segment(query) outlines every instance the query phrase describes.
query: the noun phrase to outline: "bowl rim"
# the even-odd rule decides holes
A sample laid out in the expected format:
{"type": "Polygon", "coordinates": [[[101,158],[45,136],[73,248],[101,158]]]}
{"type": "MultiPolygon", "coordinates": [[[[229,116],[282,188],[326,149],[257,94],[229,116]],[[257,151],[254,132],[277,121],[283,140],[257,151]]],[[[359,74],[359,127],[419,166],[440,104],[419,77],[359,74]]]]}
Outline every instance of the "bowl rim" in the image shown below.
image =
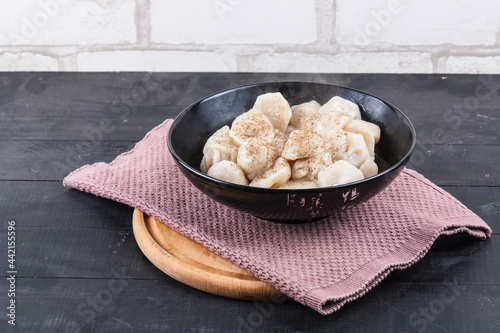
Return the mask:
{"type": "Polygon", "coordinates": [[[399,168],[409,160],[415,149],[417,140],[414,125],[405,113],[390,103],[379,97],[361,90],[339,85],[322,82],[287,80],[281,81],[266,81],[255,83],[236,86],[215,92],[199,99],[183,109],[174,119],[169,129],[167,136],[167,142],[168,148],[175,160],[191,173],[209,182],[214,183],[220,186],[233,188],[236,190],[241,190],[254,193],[264,193],[268,194],[273,193],[298,193],[323,192],[336,191],[340,189],[354,187],[359,184],[361,184],[373,179],[380,178],[399,168]],[[276,84],[283,84],[281,83],[294,84],[316,84],[350,90],[376,99],[387,105],[402,117],[408,123],[412,139],[411,145],[407,153],[394,164],[385,170],[373,176],[354,182],[333,186],[326,187],[306,188],[295,189],[287,188],[265,188],[242,185],[221,180],[210,176],[191,166],[182,159],[176,152],[171,143],[171,137],[177,123],[196,105],[208,99],[237,89],[276,84]]]}

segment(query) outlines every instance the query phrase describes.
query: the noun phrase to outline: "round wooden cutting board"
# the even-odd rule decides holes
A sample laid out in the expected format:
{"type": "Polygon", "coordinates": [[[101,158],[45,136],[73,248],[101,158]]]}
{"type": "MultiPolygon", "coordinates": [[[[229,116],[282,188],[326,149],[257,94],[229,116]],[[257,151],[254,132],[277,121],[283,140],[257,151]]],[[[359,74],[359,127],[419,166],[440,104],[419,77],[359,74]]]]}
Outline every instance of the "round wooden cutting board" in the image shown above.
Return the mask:
{"type": "Polygon", "coordinates": [[[284,300],[285,296],[273,287],[259,280],[244,270],[210,251],[197,243],[178,233],[156,219],[145,214],[136,208],[133,215],[133,230],[135,238],[142,252],[156,267],[171,277],[187,285],[206,292],[231,298],[247,300],[284,300]]]}

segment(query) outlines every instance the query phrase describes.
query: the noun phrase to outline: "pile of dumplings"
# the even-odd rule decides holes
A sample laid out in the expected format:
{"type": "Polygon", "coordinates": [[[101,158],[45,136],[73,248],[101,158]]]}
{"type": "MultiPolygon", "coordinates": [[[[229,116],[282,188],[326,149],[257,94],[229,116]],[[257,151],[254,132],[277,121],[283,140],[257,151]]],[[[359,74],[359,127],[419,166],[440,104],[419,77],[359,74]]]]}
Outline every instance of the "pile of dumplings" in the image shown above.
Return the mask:
{"type": "Polygon", "coordinates": [[[208,138],[203,150],[203,155],[200,170],[212,177],[236,184],[267,188],[276,188],[297,189],[335,186],[357,181],[378,174],[378,167],[375,161],[375,144],[380,140],[380,129],[376,124],[362,120],[359,107],[354,103],[336,95],[323,105],[313,100],[299,105],[290,106],[286,99],[279,92],[259,95],[252,109],[238,116],[230,126],[224,126],[208,138]]]}

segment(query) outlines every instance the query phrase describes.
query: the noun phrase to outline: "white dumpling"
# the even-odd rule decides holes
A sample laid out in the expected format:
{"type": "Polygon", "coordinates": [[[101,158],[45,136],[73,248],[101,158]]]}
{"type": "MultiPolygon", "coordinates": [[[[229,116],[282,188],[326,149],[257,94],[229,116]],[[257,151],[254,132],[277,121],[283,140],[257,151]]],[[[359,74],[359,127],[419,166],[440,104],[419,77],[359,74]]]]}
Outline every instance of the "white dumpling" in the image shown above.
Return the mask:
{"type": "Polygon", "coordinates": [[[343,160],[348,162],[357,168],[363,163],[371,156],[363,136],[360,134],[349,132],[343,132],[343,135],[340,135],[341,144],[337,147],[334,155],[332,155],[333,160],[343,160]]]}
{"type": "Polygon", "coordinates": [[[318,175],[318,183],[320,187],[324,187],[335,186],[349,183],[357,181],[364,179],[363,173],[358,169],[351,164],[345,161],[340,160],[336,162],[320,172],[318,175]]]}
{"type": "Polygon", "coordinates": [[[323,139],[328,140],[336,133],[341,129],[342,129],[353,119],[352,116],[342,112],[331,112],[327,113],[318,113],[311,116],[304,120],[300,129],[304,130],[311,131],[318,133],[323,139]]]}
{"type": "Polygon", "coordinates": [[[259,138],[254,137],[243,142],[239,148],[237,155],[237,164],[243,171],[248,179],[252,180],[257,176],[261,174],[273,165],[275,158],[275,152],[273,146],[269,143],[259,138]]]}
{"type": "Polygon", "coordinates": [[[279,157],[271,168],[267,170],[261,175],[253,179],[253,181],[249,184],[250,186],[266,188],[278,188],[286,184],[289,180],[291,176],[291,169],[289,164],[287,160],[281,157],[279,157]]]}
{"type": "Polygon", "coordinates": [[[359,169],[363,174],[365,179],[366,178],[371,177],[377,174],[378,172],[378,166],[374,160],[373,158],[368,158],[364,163],[360,165],[359,169]]]}
{"type": "Polygon", "coordinates": [[[374,144],[378,143],[380,139],[381,131],[379,126],[374,123],[362,120],[353,120],[348,124],[346,125],[345,130],[365,135],[364,133],[369,133],[372,135],[374,140],[374,144]]]}
{"type": "Polygon", "coordinates": [[[319,172],[327,167],[332,164],[332,158],[330,152],[325,152],[321,154],[309,158],[296,160],[292,168],[292,179],[297,180],[301,179],[316,180],[319,172]]]}
{"type": "Polygon", "coordinates": [[[357,104],[350,101],[339,96],[334,96],[318,110],[318,113],[341,112],[351,115],[355,119],[361,119],[361,114],[359,108],[357,104]]]}
{"type": "Polygon", "coordinates": [[[280,187],[282,189],[301,189],[314,188],[318,188],[319,186],[317,182],[316,181],[303,179],[301,180],[289,180],[287,183],[280,187]]]}
{"type": "Polygon", "coordinates": [[[289,125],[288,125],[285,131],[285,134],[289,135],[291,132],[296,130],[299,129],[293,126],[289,125]]]}
{"type": "Polygon", "coordinates": [[[255,137],[259,138],[267,142],[271,142],[274,137],[275,133],[273,126],[267,117],[263,113],[256,109],[252,109],[238,116],[233,122],[229,131],[229,137],[234,141],[237,146],[239,146],[247,139],[255,137]]]}
{"type": "Polygon", "coordinates": [[[297,105],[291,106],[292,115],[289,122],[289,126],[291,126],[296,129],[301,128],[302,122],[308,117],[316,113],[321,106],[317,101],[313,100],[308,102],[297,105]]]}
{"type": "Polygon", "coordinates": [[[258,96],[254,105],[253,108],[261,111],[270,121],[274,128],[275,128],[284,133],[292,115],[292,111],[288,102],[282,95],[283,94],[276,92],[278,93],[268,93],[258,96]]]}
{"type": "Polygon", "coordinates": [[[200,168],[202,172],[206,173],[210,167],[214,164],[219,162],[225,160],[236,162],[238,151],[238,147],[234,143],[229,136],[229,126],[224,126],[213,134],[207,141],[203,149],[203,156],[200,168]]]}
{"type": "Polygon", "coordinates": [[[289,160],[294,160],[311,157],[319,154],[324,151],[327,147],[327,143],[322,139],[320,135],[314,132],[301,130],[296,130],[291,132],[283,150],[281,156],[289,160]]]}
{"type": "Polygon", "coordinates": [[[225,126],[213,134],[205,144],[200,169],[212,177],[236,184],[268,188],[284,188],[291,189],[312,188],[333,186],[352,182],[376,175],[378,171],[374,152],[375,144],[380,140],[381,130],[379,126],[361,119],[361,113],[358,105],[338,96],[334,97],[322,106],[314,100],[290,107],[288,103],[280,93],[269,93],[258,96],[253,108],[237,117],[230,126],[225,126]]]}
{"type": "Polygon", "coordinates": [[[285,133],[281,132],[276,129],[275,130],[275,135],[271,142],[271,146],[272,145],[275,152],[275,158],[276,158],[282,155],[281,154],[285,146],[285,144],[288,139],[289,135],[285,133]]]}
{"type": "Polygon", "coordinates": [[[232,183],[243,185],[248,185],[248,181],[246,178],[244,173],[240,167],[235,163],[231,161],[225,160],[214,164],[209,168],[207,174],[212,177],[232,183]]]}
{"type": "Polygon", "coordinates": [[[376,124],[368,121],[358,120],[363,126],[365,128],[373,134],[375,141],[375,143],[378,143],[380,139],[381,134],[381,130],[379,126],[376,124]]]}
{"type": "Polygon", "coordinates": [[[375,138],[373,132],[364,124],[368,122],[366,122],[362,120],[354,120],[348,124],[344,129],[346,131],[362,135],[365,141],[365,143],[371,156],[374,156],[375,144],[375,138]]]}

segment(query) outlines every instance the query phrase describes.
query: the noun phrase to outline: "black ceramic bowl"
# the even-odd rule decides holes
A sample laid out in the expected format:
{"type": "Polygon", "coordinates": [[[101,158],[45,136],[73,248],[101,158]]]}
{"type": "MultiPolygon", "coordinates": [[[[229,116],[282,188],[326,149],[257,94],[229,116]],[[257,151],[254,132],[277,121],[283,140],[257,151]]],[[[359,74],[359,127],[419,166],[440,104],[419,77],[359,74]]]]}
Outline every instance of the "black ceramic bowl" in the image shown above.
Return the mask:
{"type": "Polygon", "coordinates": [[[364,202],[378,193],[393,181],[405,166],[414,150],[416,142],[414,127],[406,116],[396,108],[383,100],[360,91],[334,85],[302,82],[270,82],[239,87],[217,93],[192,104],[180,113],[173,122],[168,135],[168,147],[183,173],[197,188],[221,203],[263,219],[288,223],[299,223],[311,221],[326,217],[364,202]],[[356,182],[339,186],[309,189],[267,189],[233,184],[210,177],[200,171],[200,163],[203,155],[202,151],[205,143],[211,134],[225,125],[230,125],[237,116],[251,108],[259,95],[271,92],[280,92],[291,105],[314,100],[324,105],[332,96],[340,96],[359,105],[363,119],[377,124],[381,129],[381,138],[376,147],[376,162],[379,168],[379,173],[372,177],[356,182]]]}

